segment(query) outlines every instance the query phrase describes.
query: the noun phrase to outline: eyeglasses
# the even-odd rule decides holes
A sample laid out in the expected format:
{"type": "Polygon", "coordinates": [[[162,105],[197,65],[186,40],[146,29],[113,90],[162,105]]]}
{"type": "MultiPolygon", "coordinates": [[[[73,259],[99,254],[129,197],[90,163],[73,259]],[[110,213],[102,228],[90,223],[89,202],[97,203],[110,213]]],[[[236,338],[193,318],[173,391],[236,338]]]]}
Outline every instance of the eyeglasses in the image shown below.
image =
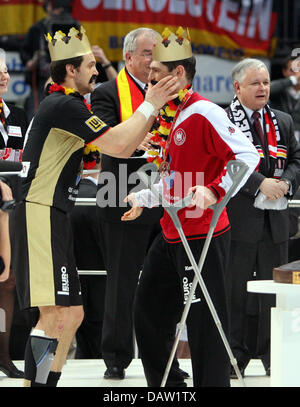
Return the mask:
{"type": "Polygon", "coordinates": [[[136,55],[143,57],[144,58],[148,58],[152,59],[152,52],[143,52],[139,54],[136,55]]]}

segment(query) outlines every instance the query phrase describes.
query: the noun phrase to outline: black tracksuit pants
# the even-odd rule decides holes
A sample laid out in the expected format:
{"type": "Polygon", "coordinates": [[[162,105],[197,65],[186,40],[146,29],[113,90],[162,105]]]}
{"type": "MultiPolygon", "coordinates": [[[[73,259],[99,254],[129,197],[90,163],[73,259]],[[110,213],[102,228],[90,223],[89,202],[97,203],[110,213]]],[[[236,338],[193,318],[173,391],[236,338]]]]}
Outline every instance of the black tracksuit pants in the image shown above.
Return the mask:
{"type": "MultiPolygon", "coordinates": [[[[136,336],[148,386],[159,387],[170,355],[173,342],[169,332],[174,332],[176,324],[180,321],[184,306],[184,299],[193,280],[194,274],[182,243],[172,244],[166,243],[161,233],[156,239],[148,252],[136,294],[134,308],[134,317],[136,336]]],[[[192,362],[194,386],[230,386],[230,361],[220,335],[198,284],[187,320],[187,330],[192,362]]],[[[228,308],[225,285],[225,273],[229,251],[230,241],[230,232],[226,232],[220,236],[213,238],[210,245],[202,271],[202,276],[217,312],[226,336],[228,332],[228,308]]],[[[190,247],[198,263],[205,239],[189,240],[190,247]]],[[[181,386],[182,380],[175,369],[171,368],[166,386],[181,386]]]]}

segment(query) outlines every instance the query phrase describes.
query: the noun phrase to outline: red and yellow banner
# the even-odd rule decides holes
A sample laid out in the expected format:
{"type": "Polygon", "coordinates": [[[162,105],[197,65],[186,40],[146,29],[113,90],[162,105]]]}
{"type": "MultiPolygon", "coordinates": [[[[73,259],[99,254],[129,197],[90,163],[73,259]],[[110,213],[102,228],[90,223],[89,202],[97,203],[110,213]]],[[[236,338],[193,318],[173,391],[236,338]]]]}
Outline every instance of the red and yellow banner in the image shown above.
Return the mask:
{"type": "Polygon", "coordinates": [[[0,0],[0,35],[6,35],[25,34],[31,26],[37,21],[45,16],[44,9],[40,6],[43,4],[43,0],[0,0]]]}
{"type": "MultiPolygon", "coordinates": [[[[91,43],[101,46],[109,59],[116,61],[122,60],[122,45],[124,36],[131,30],[143,26],[150,27],[160,32],[167,26],[171,29],[176,30],[178,26],[188,27],[191,35],[194,53],[213,55],[223,58],[238,59],[244,56],[272,57],[275,44],[274,33],[277,19],[277,15],[273,10],[273,0],[257,0],[253,2],[241,2],[229,0],[73,0],[73,16],[82,23],[86,30],[91,43]]],[[[42,1],[18,0],[0,0],[0,34],[24,34],[32,24],[44,14],[41,5],[42,1]]]]}

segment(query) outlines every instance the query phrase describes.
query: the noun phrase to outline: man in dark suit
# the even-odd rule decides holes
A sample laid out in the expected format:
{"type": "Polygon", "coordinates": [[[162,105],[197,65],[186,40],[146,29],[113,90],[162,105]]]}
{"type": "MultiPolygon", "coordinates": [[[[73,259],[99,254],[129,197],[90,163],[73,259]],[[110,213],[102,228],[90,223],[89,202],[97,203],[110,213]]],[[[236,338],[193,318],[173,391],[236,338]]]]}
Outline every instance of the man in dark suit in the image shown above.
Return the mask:
{"type": "MultiPolygon", "coordinates": [[[[84,318],[76,333],[76,345],[75,359],[97,359],[102,358],[101,345],[102,330],[104,306],[106,275],[94,275],[80,275],[80,279],[84,313],[84,318]]],[[[104,266],[100,248],[99,249],[98,227],[96,217],[96,206],[92,206],[76,205],[70,213],[74,242],[74,252],[76,263],[78,270],[104,270],[104,266]]],[[[97,171],[84,178],[79,182],[78,198],[96,198],[98,173],[97,171]]],[[[94,170],[100,170],[100,154],[96,151],[96,162],[94,170]]]]}
{"type": "MultiPolygon", "coordinates": [[[[289,219],[286,199],[291,197],[297,188],[295,177],[300,168],[300,149],[294,136],[294,128],[291,116],[278,110],[273,110],[267,105],[270,91],[270,80],[268,70],[262,62],[256,59],[245,59],[237,64],[232,71],[232,77],[236,96],[228,109],[228,114],[233,123],[240,127],[253,143],[259,152],[261,158],[259,166],[252,174],[236,196],[231,199],[227,207],[232,229],[231,251],[228,271],[230,295],[231,321],[231,346],[240,368],[243,373],[251,357],[247,344],[246,330],[247,296],[247,281],[253,279],[256,273],[256,279],[266,280],[273,279],[272,272],[274,267],[287,263],[288,257],[289,219]]],[[[270,374],[270,308],[275,305],[275,295],[259,294],[257,298],[258,302],[258,318],[256,344],[256,356],[261,359],[267,374],[270,374]]]]}
{"type": "MultiPolygon", "coordinates": [[[[122,222],[121,217],[130,207],[122,202],[128,193],[138,182],[138,176],[134,176],[137,169],[147,162],[143,155],[145,151],[137,151],[128,159],[118,159],[104,155],[102,161],[102,170],[98,181],[99,189],[97,196],[98,214],[104,263],[107,271],[107,278],[104,319],[102,337],[102,355],[107,367],[104,377],[110,379],[123,379],[127,368],[133,357],[133,329],[132,314],[133,300],[139,276],[147,250],[151,242],[160,229],[159,222],[162,212],[160,208],[152,210],[146,209],[141,217],[133,222],[122,222]]],[[[103,83],[91,95],[92,111],[110,126],[114,126],[128,118],[144,100],[145,92],[156,34],[152,29],[141,28],[131,32],[125,37],[123,51],[125,66],[118,75],[117,79],[103,83]]]]}

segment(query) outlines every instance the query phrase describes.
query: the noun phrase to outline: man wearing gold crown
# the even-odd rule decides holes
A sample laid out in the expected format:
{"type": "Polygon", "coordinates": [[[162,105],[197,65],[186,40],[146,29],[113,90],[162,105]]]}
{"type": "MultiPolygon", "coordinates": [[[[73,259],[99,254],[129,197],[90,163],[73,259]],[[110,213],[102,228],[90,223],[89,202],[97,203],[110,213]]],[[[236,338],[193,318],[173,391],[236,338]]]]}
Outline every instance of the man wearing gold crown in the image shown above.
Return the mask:
{"type": "MultiPolygon", "coordinates": [[[[246,162],[249,168],[241,186],[255,169],[259,161],[259,156],[247,138],[229,120],[224,110],[193,91],[191,86],[195,72],[195,59],[192,52],[190,39],[180,26],[175,35],[166,28],[153,51],[153,60],[150,67],[149,80],[155,83],[168,74],[177,78],[177,91],[179,95],[160,110],[156,128],[153,133],[156,141],[161,139],[162,157],[154,156],[154,160],[160,167],[162,175],[159,185],[166,200],[173,202],[193,192],[192,207],[186,208],[179,212],[179,217],[195,258],[198,262],[210,226],[212,212],[208,207],[222,199],[232,182],[226,170],[226,163],[230,160],[240,160],[246,162]]],[[[166,210],[161,220],[162,232],[153,243],[146,258],[137,290],[134,311],[134,317],[136,337],[148,385],[160,387],[171,349],[169,334],[179,321],[194,277],[193,271],[177,231],[166,210]]],[[[194,386],[230,386],[230,361],[199,286],[197,286],[187,320],[187,328],[192,362],[194,386]]],[[[202,272],[204,280],[224,329],[228,334],[228,315],[225,285],[225,271],[228,257],[230,240],[230,226],[225,209],[218,220],[202,272]]],[[[149,189],[132,193],[125,199],[133,204],[133,208],[122,216],[124,221],[134,219],[140,214],[145,206],[152,207],[159,204],[149,189]]],[[[186,386],[172,366],[165,386],[186,386]]]]}
{"type": "Polygon", "coordinates": [[[27,173],[23,183],[23,200],[16,208],[12,222],[16,273],[16,285],[21,308],[39,307],[40,317],[28,340],[25,353],[25,377],[27,386],[56,386],[72,339],[77,328],[82,320],[83,314],[79,280],[74,262],[72,236],[68,213],[72,209],[76,195],[76,181],[80,178],[84,146],[91,143],[107,154],[123,157],[130,155],[142,141],[153,122],[155,113],[175,92],[174,78],[163,79],[157,86],[151,87],[145,100],[133,115],[125,122],[113,128],[108,126],[98,117],[92,113],[84,102],[83,95],[92,91],[97,73],[95,66],[96,62],[83,27],[78,31],[73,27],[67,35],[59,31],[53,38],[48,34],[48,43],[51,59],[51,77],[54,82],[49,85],[47,90],[49,95],[43,100],[32,122],[22,160],[27,163],[27,173]]]}

